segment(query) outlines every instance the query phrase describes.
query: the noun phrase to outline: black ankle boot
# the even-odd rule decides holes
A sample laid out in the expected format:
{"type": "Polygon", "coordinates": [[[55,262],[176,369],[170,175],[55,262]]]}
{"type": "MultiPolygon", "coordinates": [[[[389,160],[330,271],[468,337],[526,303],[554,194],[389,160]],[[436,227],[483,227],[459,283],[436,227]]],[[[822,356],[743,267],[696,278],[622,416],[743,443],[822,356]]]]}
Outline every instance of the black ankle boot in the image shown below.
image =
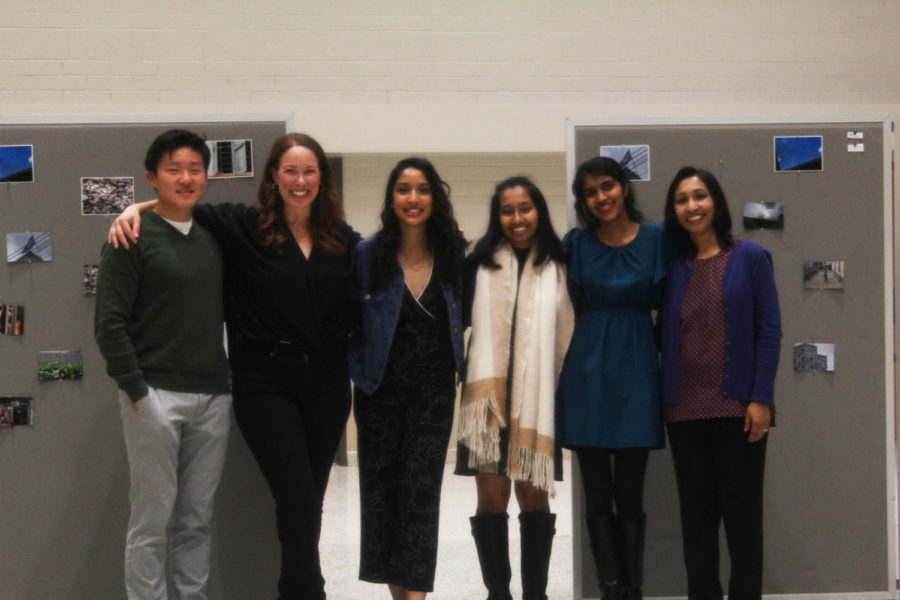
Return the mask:
{"type": "Polygon", "coordinates": [[[508,540],[508,513],[494,514],[483,513],[470,518],[471,528],[476,547],[484,583],[489,593],[488,600],[512,600],[509,588],[511,577],[511,568],[509,559],[508,540]]]}
{"type": "Polygon", "coordinates": [[[523,592],[523,600],[547,600],[546,591],[553,538],[555,534],[555,526],[556,514],[534,511],[520,513],[521,569],[523,592]]]}
{"type": "Polygon", "coordinates": [[[619,537],[624,570],[623,583],[623,600],[643,600],[642,590],[643,574],[643,561],[645,546],[645,528],[646,516],[641,514],[638,518],[626,519],[619,518],[619,537]]]}
{"type": "Polygon", "coordinates": [[[611,515],[586,515],[585,519],[590,541],[593,556],[598,574],[598,578],[602,591],[602,600],[622,600],[622,572],[619,545],[615,517],[611,515]]]}

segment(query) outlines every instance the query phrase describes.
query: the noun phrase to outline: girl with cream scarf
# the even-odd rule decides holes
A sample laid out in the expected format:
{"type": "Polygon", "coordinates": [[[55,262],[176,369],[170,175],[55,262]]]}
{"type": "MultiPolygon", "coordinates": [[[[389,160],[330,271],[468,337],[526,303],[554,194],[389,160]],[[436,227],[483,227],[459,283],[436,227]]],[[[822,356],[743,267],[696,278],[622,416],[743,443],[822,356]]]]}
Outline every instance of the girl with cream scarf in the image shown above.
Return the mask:
{"type": "Polygon", "coordinates": [[[573,328],[573,312],[566,286],[564,249],[552,226],[546,201],[536,185],[526,177],[516,176],[499,183],[492,198],[488,228],[464,266],[465,320],[472,326],[460,414],[457,474],[475,475],[478,495],[477,513],[470,520],[489,600],[511,600],[507,508],[513,487],[520,509],[523,597],[527,600],[546,600],[547,575],[555,522],[547,497],[554,494],[554,480],[560,478],[559,450],[554,442],[554,396],[560,371],[573,328]]]}

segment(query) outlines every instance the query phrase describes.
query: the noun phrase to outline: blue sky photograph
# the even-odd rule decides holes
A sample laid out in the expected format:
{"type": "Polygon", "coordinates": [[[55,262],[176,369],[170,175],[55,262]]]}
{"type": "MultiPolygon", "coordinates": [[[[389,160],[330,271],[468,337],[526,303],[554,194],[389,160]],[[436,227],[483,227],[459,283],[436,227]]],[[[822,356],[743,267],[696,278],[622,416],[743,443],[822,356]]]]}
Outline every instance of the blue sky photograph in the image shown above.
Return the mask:
{"type": "Polygon", "coordinates": [[[775,163],[776,171],[822,170],[823,146],[823,136],[798,136],[796,137],[775,137],[775,163]]]}
{"type": "Polygon", "coordinates": [[[33,146],[29,145],[17,145],[15,146],[0,146],[0,182],[33,182],[33,146]]]}

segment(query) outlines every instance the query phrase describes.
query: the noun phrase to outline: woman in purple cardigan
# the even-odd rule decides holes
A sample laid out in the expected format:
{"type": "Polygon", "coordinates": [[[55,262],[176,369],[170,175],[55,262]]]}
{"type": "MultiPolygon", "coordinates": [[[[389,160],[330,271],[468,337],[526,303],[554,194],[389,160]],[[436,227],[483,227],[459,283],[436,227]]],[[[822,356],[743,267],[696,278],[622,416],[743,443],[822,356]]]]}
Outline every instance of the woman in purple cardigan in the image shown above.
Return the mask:
{"type": "Polygon", "coordinates": [[[781,333],[779,308],[770,253],[754,243],[731,238],[731,219],[724,194],[712,173],[687,166],[678,172],[668,189],[665,208],[665,227],[679,254],[668,266],[664,305],[661,316],[661,371],[664,412],[677,478],[689,600],[722,600],[723,590],[719,580],[718,531],[723,521],[732,566],[728,590],[729,600],[760,600],[762,592],[762,503],[766,441],[773,414],[774,381],[779,361],[781,333]]]}

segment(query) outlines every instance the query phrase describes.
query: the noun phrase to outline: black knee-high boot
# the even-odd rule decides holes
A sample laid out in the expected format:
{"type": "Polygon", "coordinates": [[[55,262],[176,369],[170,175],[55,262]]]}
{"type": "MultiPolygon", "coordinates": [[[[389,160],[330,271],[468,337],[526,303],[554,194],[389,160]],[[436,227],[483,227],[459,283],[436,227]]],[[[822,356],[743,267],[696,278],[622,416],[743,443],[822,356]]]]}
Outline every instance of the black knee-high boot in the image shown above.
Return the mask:
{"type": "Polygon", "coordinates": [[[548,574],[553,538],[555,534],[555,514],[536,511],[520,513],[521,570],[523,591],[523,600],[547,600],[546,591],[548,580],[548,574]]]}
{"type": "Polygon", "coordinates": [[[643,562],[645,546],[645,530],[646,516],[641,514],[638,518],[626,519],[619,518],[619,537],[623,567],[623,600],[643,600],[642,590],[643,574],[643,562]]]}
{"type": "Polygon", "coordinates": [[[622,571],[619,544],[615,517],[610,513],[609,515],[586,515],[586,524],[590,540],[590,544],[598,574],[598,578],[602,591],[602,600],[622,600],[622,571]]]}
{"type": "Polygon", "coordinates": [[[511,577],[511,568],[509,559],[508,540],[508,513],[493,514],[485,513],[470,517],[472,533],[475,542],[484,583],[489,593],[488,600],[512,600],[509,588],[511,577]]]}

